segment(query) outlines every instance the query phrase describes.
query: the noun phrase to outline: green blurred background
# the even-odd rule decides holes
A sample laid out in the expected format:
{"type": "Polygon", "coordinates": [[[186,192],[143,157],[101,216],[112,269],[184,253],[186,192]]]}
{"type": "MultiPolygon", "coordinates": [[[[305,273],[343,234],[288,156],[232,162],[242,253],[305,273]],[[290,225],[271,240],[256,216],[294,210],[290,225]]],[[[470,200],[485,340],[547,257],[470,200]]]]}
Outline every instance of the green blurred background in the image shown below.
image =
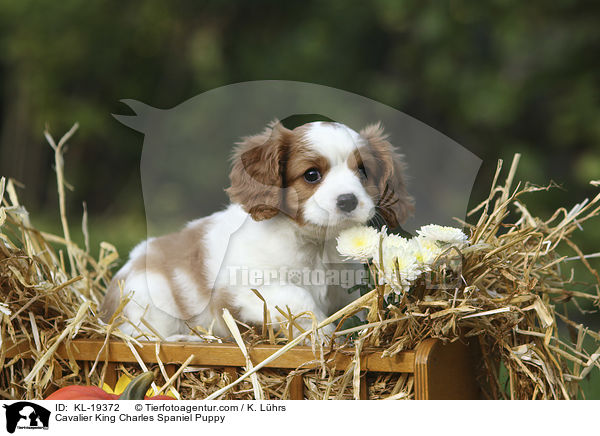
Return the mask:
{"type": "MultiPolygon", "coordinates": [[[[38,228],[59,232],[52,152],[41,135],[47,122],[56,138],[78,120],[81,126],[66,157],[66,177],[76,190],[69,193],[68,206],[73,226],[81,222],[82,202],[87,202],[93,248],[103,239],[116,244],[122,256],[146,234],[139,174],[139,162],[143,137],[113,119],[111,113],[129,113],[119,100],[127,97],[161,108],[169,108],[212,88],[242,81],[270,79],[295,80],[331,86],[371,98],[402,111],[439,130],[484,159],[470,204],[479,203],[487,192],[498,157],[510,162],[515,151],[523,154],[517,178],[545,186],[552,179],[563,188],[528,196],[532,212],[546,218],[559,206],[569,207],[598,192],[587,183],[600,175],[600,2],[579,0],[537,1],[494,0],[479,2],[460,0],[429,2],[405,0],[303,2],[143,1],[100,1],[0,0],[0,172],[25,184],[20,194],[38,228]]],[[[589,222],[575,238],[586,254],[600,251],[600,221],[589,222]]],[[[590,397],[600,398],[600,378],[595,370],[591,382],[583,383],[590,397]]],[[[600,326],[597,316],[588,316],[585,320],[597,330],[600,326]]],[[[583,281],[589,277],[578,267],[583,281]]]]}

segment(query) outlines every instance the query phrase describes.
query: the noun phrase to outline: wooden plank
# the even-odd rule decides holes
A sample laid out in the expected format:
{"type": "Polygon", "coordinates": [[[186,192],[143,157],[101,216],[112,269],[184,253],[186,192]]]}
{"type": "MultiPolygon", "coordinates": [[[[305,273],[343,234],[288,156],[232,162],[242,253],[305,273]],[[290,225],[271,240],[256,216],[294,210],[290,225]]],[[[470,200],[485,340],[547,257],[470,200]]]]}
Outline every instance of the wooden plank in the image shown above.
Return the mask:
{"type": "Polygon", "coordinates": [[[294,376],[290,382],[289,392],[290,396],[290,400],[304,400],[304,382],[302,374],[298,374],[294,376]]]}
{"type": "Polygon", "coordinates": [[[364,374],[360,377],[360,384],[359,399],[362,400],[368,400],[368,393],[367,376],[368,375],[364,374]]]}
{"type": "Polygon", "coordinates": [[[106,366],[106,372],[105,376],[104,381],[109,387],[114,388],[116,384],[117,380],[117,364],[109,361],[105,364],[106,366]]]}
{"type": "Polygon", "coordinates": [[[469,346],[458,341],[445,345],[437,339],[426,339],[416,348],[415,363],[415,399],[420,400],[472,399],[480,399],[480,391],[476,381],[476,376],[472,353],[469,346]]]}
{"type": "Polygon", "coordinates": [[[428,400],[429,398],[430,381],[428,377],[428,369],[427,367],[432,353],[435,346],[437,346],[439,341],[434,339],[428,339],[421,342],[416,350],[415,361],[415,400],[428,400]]]}
{"type": "MultiPolygon", "coordinates": [[[[164,364],[175,364],[184,362],[191,354],[196,355],[189,365],[212,367],[233,366],[245,366],[246,360],[236,344],[161,343],[159,357],[164,364]]],[[[374,349],[365,349],[361,357],[361,370],[375,372],[414,372],[415,366],[415,351],[407,351],[399,353],[392,357],[382,358],[382,351],[374,349]]],[[[316,360],[311,348],[306,346],[297,346],[265,366],[271,368],[294,369],[303,364],[316,360]]],[[[103,344],[103,340],[81,340],[71,341],[77,360],[95,360],[103,344]]],[[[135,363],[136,360],[128,346],[122,342],[109,342],[107,348],[108,360],[112,362],[135,363]]],[[[255,365],[270,356],[278,350],[279,346],[265,344],[248,348],[251,358],[255,365]]],[[[31,358],[29,347],[24,341],[19,344],[6,344],[6,357],[11,358],[20,354],[22,358],[31,358]]],[[[156,363],[155,342],[146,342],[140,347],[135,347],[145,363],[156,363]]],[[[343,354],[338,351],[333,358],[333,364],[338,368],[345,368],[353,358],[353,353],[343,354]]],[[[59,356],[67,356],[65,345],[61,344],[56,351],[59,356]]],[[[304,367],[318,367],[318,362],[304,367]]]]}
{"type": "MultiPolygon", "coordinates": [[[[53,374],[53,382],[55,382],[60,379],[63,375],[62,372],[62,368],[58,365],[54,365],[52,370],[53,374]]],[[[57,390],[58,388],[57,386],[51,383],[50,383],[43,393],[43,398],[45,398],[57,390]]]]}
{"type": "Polygon", "coordinates": [[[173,364],[165,364],[164,367],[165,367],[165,371],[167,375],[168,379],[165,380],[165,383],[175,374],[178,368],[177,365],[173,364]]]}

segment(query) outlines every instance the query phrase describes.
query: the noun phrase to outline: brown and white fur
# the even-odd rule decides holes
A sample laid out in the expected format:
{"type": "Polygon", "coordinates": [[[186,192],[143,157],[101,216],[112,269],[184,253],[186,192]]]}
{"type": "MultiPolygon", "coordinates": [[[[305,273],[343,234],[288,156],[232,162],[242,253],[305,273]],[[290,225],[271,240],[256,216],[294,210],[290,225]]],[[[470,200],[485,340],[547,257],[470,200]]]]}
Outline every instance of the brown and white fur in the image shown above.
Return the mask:
{"type": "MultiPolygon", "coordinates": [[[[413,210],[412,199],[406,192],[401,157],[387,140],[379,124],[368,126],[359,133],[342,124],[325,122],[309,123],[290,130],[275,121],[260,134],[244,138],[235,149],[230,177],[231,186],[226,190],[232,203],[224,210],[191,222],[180,232],[146,240],[132,250],[128,261],[114,277],[101,308],[101,317],[107,322],[120,303],[122,285],[124,293],[133,292],[132,299],[123,310],[129,321],[119,328],[135,337],[148,331],[142,318],[164,337],[175,337],[189,333],[188,325],[213,326],[215,335],[227,336],[228,332],[222,321],[222,311],[225,307],[241,322],[258,325],[263,322],[264,305],[250,288],[256,287],[266,302],[274,322],[279,314],[277,307],[295,314],[311,311],[319,321],[349,302],[348,292],[338,286],[308,283],[265,282],[260,286],[250,286],[232,279],[231,271],[290,271],[323,270],[343,262],[335,250],[335,238],[344,228],[367,223],[377,212],[393,229],[413,210]],[[321,178],[315,182],[315,169],[321,178]]],[[[303,327],[311,327],[308,317],[303,327]]]]}

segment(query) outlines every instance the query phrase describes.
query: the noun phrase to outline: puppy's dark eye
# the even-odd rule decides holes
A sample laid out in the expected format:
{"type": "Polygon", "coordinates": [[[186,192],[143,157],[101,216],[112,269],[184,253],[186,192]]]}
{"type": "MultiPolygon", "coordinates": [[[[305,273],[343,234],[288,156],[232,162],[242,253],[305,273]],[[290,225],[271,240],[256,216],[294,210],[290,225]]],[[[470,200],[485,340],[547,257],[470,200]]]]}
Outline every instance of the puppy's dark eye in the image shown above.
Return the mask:
{"type": "Polygon", "coordinates": [[[309,183],[316,183],[322,178],[321,174],[318,169],[314,168],[311,168],[304,173],[304,179],[309,183]]]}
{"type": "Polygon", "coordinates": [[[366,169],[365,168],[363,164],[360,164],[358,167],[358,169],[360,176],[366,179],[367,177],[366,169]]]}

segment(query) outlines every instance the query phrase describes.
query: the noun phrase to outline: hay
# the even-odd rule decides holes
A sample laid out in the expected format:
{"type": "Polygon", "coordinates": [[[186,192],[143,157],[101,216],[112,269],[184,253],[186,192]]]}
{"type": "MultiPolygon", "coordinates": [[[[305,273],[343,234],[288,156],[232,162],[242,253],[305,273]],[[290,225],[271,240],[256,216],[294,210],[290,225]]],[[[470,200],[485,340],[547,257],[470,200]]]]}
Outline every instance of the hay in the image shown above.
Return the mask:
{"type": "MultiPolygon", "coordinates": [[[[600,195],[576,205],[569,211],[561,208],[545,221],[531,215],[522,198],[527,194],[547,189],[530,185],[511,187],[519,158],[517,154],[503,186],[496,186],[502,168],[499,163],[489,197],[468,214],[480,214],[475,225],[463,223],[470,232],[470,246],[460,252],[462,271],[454,278],[460,282],[454,286],[442,286],[437,289],[421,281],[416,290],[385,310],[378,310],[379,323],[368,329],[374,334],[365,344],[384,346],[390,355],[413,347],[425,338],[433,337],[448,341],[477,338],[482,358],[481,385],[486,397],[519,399],[538,398],[568,399],[578,397],[579,383],[598,363],[598,350],[591,354],[583,348],[584,339],[590,338],[598,345],[599,335],[561,314],[558,309],[569,301],[584,301],[600,308],[600,278],[571,238],[572,233],[600,212],[600,195]],[[568,290],[574,281],[560,272],[567,257],[558,253],[568,247],[572,248],[596,280],[588,285],[592,293],[568,290]],[[559,335],[559,319],[577,334],[575,343],[570,343],[559,335]],[[508,373],[507,388],[500,374],[501,365],[508,373]],[[385,323],[394,318],[398,319],[397,323],[385,323]]],[[[441,269],[430,277],[432,283],[443,282],[441,269]]]]}
{"type": "MultiPolygon", "coordinates": [[[[271,315],[265,310],[265,326],[240,330],[230,316],[227,323],[241,350],[261,342],[283,344],[275,357],[302,342],[310,339],[318,366],[290,371],[263,368],[267,362],[247,362],[246,369],[237,373],[189,366],[190,359],[169,377],[163,362],[148,366],[139,359],[139,365],[118,365],[118,371],[132,376],[147,369],[162,375],[166,384],[154,391],[170,390],[183,399],[240,398],[288,399],[293,376],[303,375],[305,396],[310,399],[351,399],[360,397],[360,350],[365,347],[384,347],[386,355],[394,355],[432,337],[446,341],[475,340],[481,353],[479,382],[487,399],[511,398],[576,398],[580,392],[579,383],[600,365],[600,335],[573,321],[564,309],[567,302],[600,307],[600,277],[586,260],[599,254],[585,256],[571,239],[572,234],[600,212],[600,195],[568,210],[560,208],[546,221],[530,213],[524,201],[525,195],[550,188],[529,185],[512,187],[518,161],[517,155],[503,184],[498,184],[503,164],[499,163],[489,197],[469,213],[474,224],[462,223],[470,232],[470,247],[452,251],[440,262],[450,264],[459,257],[461,269],[456,272],[440,267],[410,293],[395,298],[383,284],[319,324],[319,328],[367,308],[367,324],[336,332],[336,338],[346,344],[324,344],[313,329],[302,332],[295,321],[298,316],[280,311],[288,321],[276,332],[270,323],[271,315]],[[567,262],[580,259],[594,278],[585,291],[571,290],[573,279],[562,272],[567,262]],[[325,361],[337,352],[355,356],[347,368],[331,368],[325,361]],[[559,334],[559,323],[567,326],[572,337],[570,341],[559,334]],[[590,338],[598,349],[591,353],[582,346],[590,338]],[[288,334],[295,328],[302,333],[294,340],[288,334]]],[[[62,236],[41,232],[32,226],[26,209],[19,203],[14,181],[0,179],[0,355],[0,396],[7,399],[41,399],[52,389],[73,383],[102,384],[105,374],[103,347],[94,363],[80,368],[71,341],[83,338],[126,341],[134,354],[138,339],[124,335],[118,326],[128,321],[120,311],[127,302],[127,295],[108,324],[100,323],[95,314],[110,278],[110,270],[119,256],[114,246],[103,241],[97,259],[90,255],[85,211],[82,231],[85,249],[74,243],[66,219],[63,155],[66,143],[76,129],[76,125],[57,144],[47,131],[45,136],[55,152],[62,236]],[[34,359],[6,358],[6,343],[24,344],[34,359]],[[68,349],[68,359],[59,358],[54,351],[63,343],[68,349]]],[[[414,399],[414,380],[411,374],[368,374],[369,399],[414,399]]],[[[207,341],[223,341],[213,336],[209,326],[191,326],[191,332],[207,341]]]]}

